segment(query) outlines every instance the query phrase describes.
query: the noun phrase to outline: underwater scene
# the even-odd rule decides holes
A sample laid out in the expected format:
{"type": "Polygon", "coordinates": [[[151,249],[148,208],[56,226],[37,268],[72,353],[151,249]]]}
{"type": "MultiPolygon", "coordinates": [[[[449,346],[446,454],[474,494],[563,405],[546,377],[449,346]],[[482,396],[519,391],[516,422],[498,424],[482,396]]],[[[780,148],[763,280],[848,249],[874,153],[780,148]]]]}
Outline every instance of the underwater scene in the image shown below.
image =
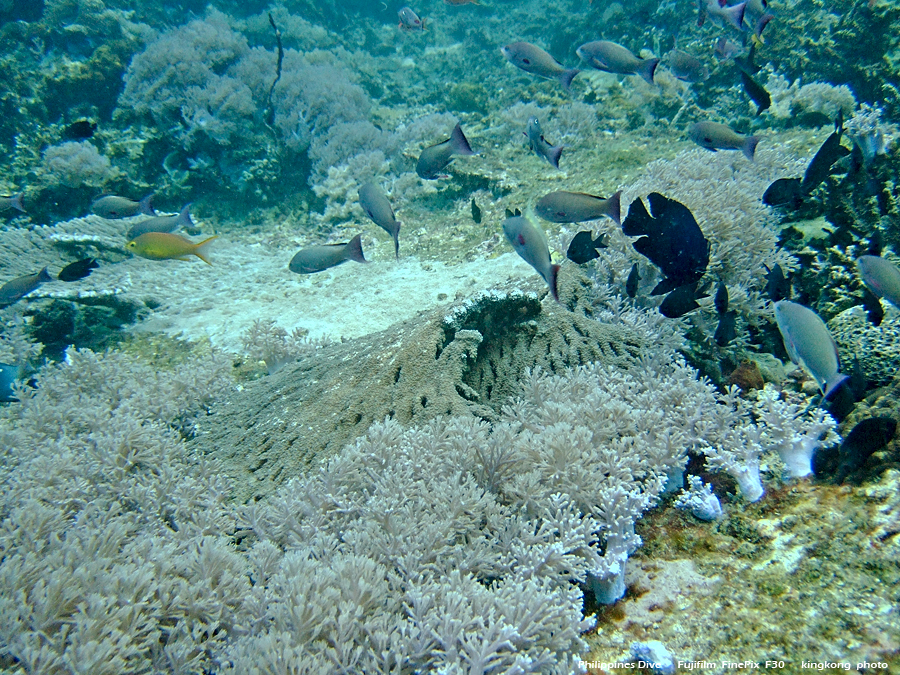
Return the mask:
{"type": "Polygon", "coordinates": [[[831,672],[900,673],[900,2],[896,0],[290,0],[0,0],[0,672],[9,674],[182,675],[426,674],[831,672]]]}

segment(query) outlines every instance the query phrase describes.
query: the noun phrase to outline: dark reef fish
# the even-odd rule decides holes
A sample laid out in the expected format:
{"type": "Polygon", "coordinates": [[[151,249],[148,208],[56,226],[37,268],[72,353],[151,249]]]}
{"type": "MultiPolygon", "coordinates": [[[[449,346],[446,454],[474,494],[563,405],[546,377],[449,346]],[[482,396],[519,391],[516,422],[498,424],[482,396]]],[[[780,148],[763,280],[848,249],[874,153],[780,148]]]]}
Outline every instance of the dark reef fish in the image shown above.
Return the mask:
{"type": "Polygon", "coordinates": [[[567,250],[566,257],[577,264],[584,264],[600,256],[597,249],[603,248],[607,248],[605,241],[605,236],[601,234],[594,240],[592,231],[587,230],[578,232],[572,240],[567,250]]]}
{"type": "Polygon", "coordinates": [[[863,289],[863,307],[866,312],[868,321],[876,327],[881,325],[884,317],[884,310],[878,297],[867,287],[863,289]]]}
{"type": "Polygon", "coordinates": [[[446,174],[441,173],[450,163],[455,155],[475,155],[458,122],[447,140],[428,147],[423,150],[417,162],[416,171],[421,178],[431,180],[448,177],[446,174]]]}
{"type": "Polygon", "coordinates": [[[177,214],[165,216],[155,216],[134,224],[126,234],[126,238],[130,241],[144,234],[153,232],[164,233],[170,233],[179,228],[187,230],[191,230],[196,227],[190,216],[190,208],[191,204],[189,203],[177,214]]]}
{"type": "Polygon", "coordinates": [[[714,306],[718,315],[718,324],[714,335],[714,339],[717,345],[724,347],[736,337],[736,324],[737,312],[734,310],[729,310],[729,295],[726,285],[720,281],[714,298],[714,306]]]}
{"type": "Polygon", "coordinates": [[[686,206],[659,193],[648,194],[652,218],[641,199],[634,200],[622,225],[623,233],[629,236],[642,236],[632,244],[635,250],[649,259],[662,271],[665,277],[652,291],[652,295],[667,293],[679,287],[694,283],[702,279],[709,262],[709,243],[690,211],[686,206]]]}
{"type": "Polygon", "coordinates": [[[846,375],[840,373],[840,364],[836,345],[823,320],[812,310],[802,305],[786,300],[775,302],[775,319],[783,339],[785,348],[792,362],[804,368],[813,377],[826,399],[830,396],[841,383],[848,379],[846,375]]]}
{"type": "Polygon", "coordinates": [[[771,106],[771,97],[764,87],[757,82],[742,68],[738,67],[741,82],[745,91],[751,99],[757,106],[756,117],[771,106]]]}
{"type": "Polygon", "coordinates": [[[22,368],[18,366],[2,363],[0,363],[0,402],[12,402],[17,400],[13,392],[13,387],[17,379],[21,377],[22,368]]]}
{"type": "Polygon", "coordinates": [[[515,66],[523,71],[549,79],[557,79],[568,90],[574,77],[581,71],[577,69],[566,69],[548,53],[536,45],[526,42],[518,41],[499,48],[504,57],[515,66]]]}
{"type": "Polygon", "coordinates": [[[395,257],[399,260],[399,242],[398,237],[401,224],[395,217],[393,210],[387,198],[380,187],[371,182],[365,184],[359,188],[358,194],[360,206],[369,218],[377,225],[383,229],[392,237],[395,247],[395,257]]]}
{"type": "Polygon", "coordinates": [[[897,422],[893,418],[885,416],[878,416],[862,420],[855,425],[847,435],[840,447],[839,454],[840,462],[835,475],[836,482],[841,483],[851,473],[863,467],[869,457],[886,446],[893,438],[896,432],[897,422]]]}
{"type": "Polygon", "coordinates": [[[528,119],[526,129],[523,133],[528,139],[529,145],[533,152],[543,158],[555,168],[559,170],[559,162],[564,146],[554,146],[547,141],[543,135],[539,120],[535,115],[528,119]]]}
{"type": "Polygon", "coordinates": [[[477,224],[480,224],[482,221],[482,214],[481,210],[478,206],[474,197],[471,200],[471,212],[473,221],[477,224]]]}
{"type": "Polygon", "coordinates": [[[636,296],[641,278],[639,271],[639,267],[638,263],[634,263],[626,280],[625,287],[626,293],[628,297],[633,298],[636,296]]]}
{"type": "Polygon", "coordinates": [[[9,209],[14,209],[24,213],[26,212],[23,204],[24,195],[23,191],[13,195],[7,196],[0,196],[0,213],[9,209]]]}
{"type": "Polygon", "coordinates": [[[15,303],[36,289],[42,284],[53,280],[46,267],[36,273],[22,276],[13,279],[0,286],[0,308],[6,307],[15,303]]]}
{"type": "Polygon", "coordinates": [[[836,162],[850,154],[850,150],[841,144],[843,129],[843,116],[840,112],[835,124],[835,129],[823,143],[814,156],[807,168],[802,181],[802,188],[806,195],[810,193],[832,173],[832,168],[836,162]]]}
{"type": "Polygon", "coordinates": [[[306,248],[296,253],[289,264],[290,271],[300,274],[309,274],[322,271],[344,263],[350,260],[362,263],[368,262],[364,257],[361,245],[361,235],[357,234],[349,242],[327,245],[317,245],[306,248]]]}
{"type": "Polygon", "coordinates": [[[535,212],[542,218],[551,222],[559,223],[582,222],[598,219],[605,216],[614,220],[617,224],[621,224],[620,208],[621,190],[605,199],[591,194],[560,191],[547,194],[538,201],[535,207],[535,212]]]}
{"type": "Polygon", "coordinates": [[[577,48],[576,52],[579,57],[594,69],[617,74],[635,74],[640,76],[649,83],[653,85],[655,69],[659,63],[659,58],[643,59],[635,55],[626,47],[610,41],[601,40],[586,43],[577,48]]]}
{"type": "Polygon", "coordinates": [[[710,151],[725,150],[740,150],[749,160],[753,160],[757,145],[760,140],[758,136],[744,136],[735,132],[728,125],[706,121],[694,123],[688,130],[688,137],[698,145],[710,151]]]}
{"type": "Polygon", "coordinates": [[[667,55],[666,63],[669,69],[676,78],[680,80],[692,83],[702,82],[709,78],[709,69],[701,60],[696,57],[681,50],[673,49],[667,55]]]}
{"type": "Polygon", "coordinates": [[[537,271],[547,284],[554,300],[559,301],[557,284],[559,265],[553,264],[551,259],[548,245],[545,234],[527,218],[517,213],[509,217],[502,223],[502,229],[506,238],[520,257],[537,271]]]}
{"type": "Polygon", "coordinates": [[[793,210],[798,210],[803,204],[803,199],[804,193],[802,187],[801,179],[797,178],[782,178],[774,181],[768,187],[764,193],[762,199],[763,203],[770,206],[789,208],[793,210]]]}
{"type": "Polygon", "coordinates": [[[102,196],[94,201],[91,206],[91,211],[102,218],[111,219],[118,219],[135,216],[141,214],[152,216],[157,215],[151,204],[153,193],[138,201],[115,195],[108,195],[102,196]]]}
{"type": "Polygon", "coordinates": [[[419,18],[419,16],[409,6],[404,6],[398,11],[399,23],[398,27],[402,30],[409,32],[416,31],[425,31],[425,20],[419,18]]]}
{"type": "Polygon", "coordinates": [[[91,138],[98,127],[98,125],[90,120],[82,119],[68,125],[62,130],[62,138],[66,140],[79,141],[91,138]]]}
{"type": "Polygon", "coordinates": [[[785,275],[780,265],[776,263],[771,270],[766,267],[767,272],[766,279],[766,292],[767,296],[772,302],[776,302],[791,298],[791,282],[785,275]]]}
{"type": "Polygon", "coordinates": [[[692,283],[678,287],[668,293],[659,307],[659,312],[668,318],[678,318],[696,309],[700,306],[695,300],[699,297],[703,297],[697,295],[697,283],[692,283]]]}
{"type": "Polygon", "coordinates": [[[856,260],[860,275],[867,288],[875,295],[885,299],[900,310],[900,268],[895,264],[879,256],[863,255],[856,260]]]}
{"type": "Polygon", "coordinates": [[[90,275],[91,271],[98,268],[98,264],[95,258],[85,258],[66,265],[58,274],[56,279],[66,282],[73,282],[85,278],[90,275]]]}
{"type": "Polygon", "coordinates": [[[729,310],[729,296],[727,287],[721,280],[717,286],[717,290],[714,299],[714,306],[718,314],[726,314],[729,310]]]}

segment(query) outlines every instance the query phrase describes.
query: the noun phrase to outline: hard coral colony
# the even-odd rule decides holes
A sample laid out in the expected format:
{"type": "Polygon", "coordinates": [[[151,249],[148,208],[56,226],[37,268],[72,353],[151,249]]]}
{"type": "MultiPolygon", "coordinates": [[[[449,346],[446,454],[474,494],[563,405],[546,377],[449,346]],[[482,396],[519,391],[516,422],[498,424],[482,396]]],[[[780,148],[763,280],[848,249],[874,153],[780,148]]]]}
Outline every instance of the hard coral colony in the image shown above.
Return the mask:
{"type": "Polygon", "coordinates": [[[900,7],[890,2],[675,2],[591,3],[563,8],[536,0],[488,5],[466,0],[399,7],[359,2],[258,5],[224,0],[202,11],[181,3],[14,1],[0,3],[5,93],[0,118],[0,486],[0,669],[5,673],[580,673],[632,668],[643,672],[840,669],[898,673],[898,421],[900,417],[900,155],[900,7]]]}

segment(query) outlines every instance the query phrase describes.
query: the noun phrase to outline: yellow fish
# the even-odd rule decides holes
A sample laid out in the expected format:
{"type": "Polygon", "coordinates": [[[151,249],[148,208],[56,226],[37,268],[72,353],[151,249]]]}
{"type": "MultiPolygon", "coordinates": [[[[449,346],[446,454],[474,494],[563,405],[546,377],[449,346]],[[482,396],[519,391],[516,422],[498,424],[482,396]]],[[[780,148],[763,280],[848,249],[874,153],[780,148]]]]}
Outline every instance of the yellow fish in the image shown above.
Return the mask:
{"type": "Polygon", "coordinates": [[[190,255],[195,255],[206,263],[211,264],[201,249],[217,237],[215,235],[199,243],[194,243],[184,237],[176,234],[160,232],[147,232],[128,242],[125,247],[134,254],[147,259],[156,260],[175,259],[187,261],[190,255]]]}

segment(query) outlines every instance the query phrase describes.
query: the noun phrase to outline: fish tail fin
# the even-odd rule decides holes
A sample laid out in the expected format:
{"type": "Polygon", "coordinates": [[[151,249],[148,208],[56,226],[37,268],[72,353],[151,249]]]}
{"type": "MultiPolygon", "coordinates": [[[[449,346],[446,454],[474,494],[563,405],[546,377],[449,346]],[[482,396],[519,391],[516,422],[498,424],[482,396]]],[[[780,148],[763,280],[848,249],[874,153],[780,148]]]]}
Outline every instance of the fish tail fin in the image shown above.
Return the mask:
{"type": "Polygon", "coordinates": [[[622,191],[619,190],[607,199],[607,214],[617,225],[621,226],[621,199],[622,191]]]}
{"type": "Polygon", "coordinates": [[[205,240],[196,244],[192,252],[195,255],[199,258],[204,262],[211,265],[210,260],[206,257],[207,253],[203,249],[213,240],[217,238],[217,235],[213,235],[205,240]]]}
{"type": "Polygon", "coordinates": [[[758,20],[755,27],[754,32],[754,37],[761,42],[763,41],[762,37],[762,33],[764,29],[767,25],[774,17],[774,15],[770,13],[764,13],[758,20]]]}
{"type": "Polygon", "coordinates": [[[19,192],[11,197],[10,202],[10,206],[23,213],[26,213],[23,200],[24,198],[24,192],[19,192]]]}
{"type": "Polygon", "coordinates": [[[728,20],[733,26],[739,30],[742,30],[742,28],[747,2],[745,1],[737,5],[732,6],[727,10],[726,15],[728,20]]]}
{"type": "Polygon", "coordinates": [[[145,215],[154,217],[157,216],[157,212],[155,210],[152,205],[152,200],[155,195],[154,193],[150,193],[140,200],[139,205],[139,212],[145,215]]]}
{"type": "Polygon", "coordinates": [[[347,244],[345,248],[345,258],[351,260],[362,263],[366,263],[368,262],[364,257],[361,242],[361,234],[356,234],[347,244]]]}
{"type": "Polygon", "coordinates": [[[837,373],[826,382],[823,391],[823,398],[828,399],[835,390],[845,381],[849,379],[849,376],[839,373],[837,373]]]}
{"type": "Polygon", "coordinates": [[[750,161],[754,161],[755,151],[761,137],[756,136],[748,136],[745,140],[741,149],[743,153],[750,161]]]}
{"type": "Polygon", "coordinates": [[[399,232],[401,225],[400,221],[395,223],[396,225],[392,233],[393,238],[395,246],[395,259],[399,260],[399,232]]]}
{"type": "Polygon", "coordinates": [[[195,223],[192,221],[189,210],[192,204],[193,203],[188,203],[182,209],[176,222],[176,227],[180,226],[185,229],[195,228],[195,223]]]}
{"type": "Polygon", "coordinates": [[[44,283],[52,281],[52,278],[48,272],[48,268],[44,267],[38,274],[38,281],[44,283]]]}
{"type": "Polygon", "coordinates": [[[561,83],[567,91],[569,91],[573,80],[575,76],[581,72],[579,69],[568,69],[563,72],[559,77],[561,83]]]}
{"type": "Polygon", "coordinates": [[[475,155],[475,152],[472,150],[468,140],[465,136],[459,123],[457,123],[452,132],[449,140],[454,153],[454,154],[465,155],[475,155]]]}
{"type": "Polygon", "coordinates": [[[548,285],[553,299],[558,303],[560,302],[558,292],[558,273],[561,267],[557,264],[551,264],[549,278],[547,279],[548,285]]]}
{"type": "Polygon", "coordinates": [[[554,168],[559,169],[559,163],[561,155],[565,146],[559,145],[561,146],[552,146],[548,149],[547,154],[547,158],[548,160],[554,168]]]}
{"type": "Polygon", "coordinates": [[[648,59],[644,59],[639,66],[637,73],[646,81],[650,84],[654,84],[654,74],[660,60],[657,58],[652,58],[648,59]]]}

